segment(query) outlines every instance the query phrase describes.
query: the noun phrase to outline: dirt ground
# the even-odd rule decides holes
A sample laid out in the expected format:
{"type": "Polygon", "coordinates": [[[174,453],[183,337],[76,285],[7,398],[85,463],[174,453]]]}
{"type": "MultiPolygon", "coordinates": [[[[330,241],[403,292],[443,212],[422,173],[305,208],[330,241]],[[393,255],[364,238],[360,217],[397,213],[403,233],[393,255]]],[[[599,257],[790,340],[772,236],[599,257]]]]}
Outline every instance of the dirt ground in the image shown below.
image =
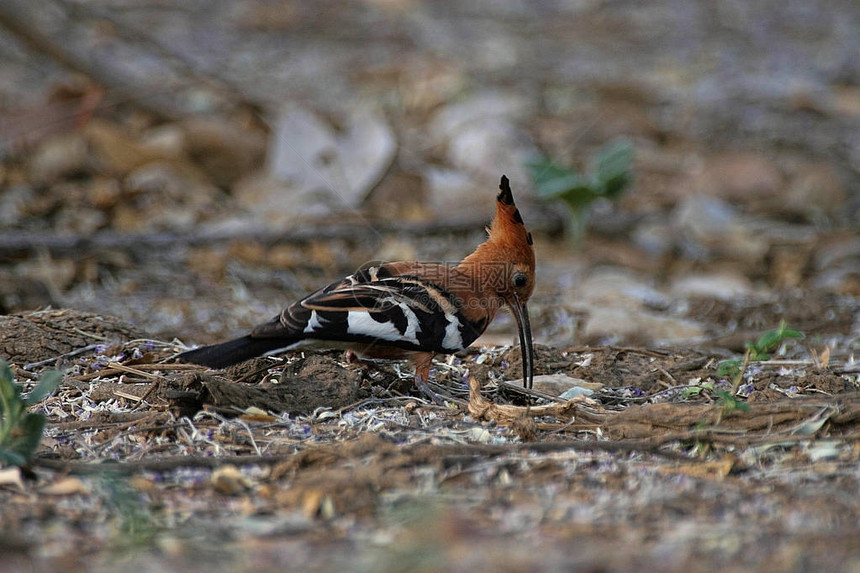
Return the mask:
{"type": "MultiPolygon", "coordinates": [[[[565,401],[546,396],[529,405],[521,387],[499,383],[508,369],[518,377],[519,350],[495,347],[477,348],[436,365],[434,388],[451,399],[447,408],[408,394],[410,372],[397,363],[355,364],[336,351],[255,360],[221,372],[169,362],[178,345],[139,338],[59,360],[68,373],[62,389],[40,407],[50,419],[40,454],[18,481],[2,487],[4,567],[73,570],[177,569],[239,571],[298,567],[304,570],[640,570],[837,570],[858,561],[857,501],[860,409],[856,365],[834,357],[818,365],[801,344],[779,360],[751,365],[745,378],[748,409],[730,408],[714,392],[731,385],[714,374],[720,354],[693,348],[599,347],[538,348],[537,374],[568,375],[597,384],[594,394],[565,401]],[[468,398],[468,377],[484,388],[487,403],[468,398]]],[[[13,320],[45,320],[65,326],[29,343],[37,354],[90,331],[94,316],[73,311],[45,311],[13,320]]],[[[129,339],[128,325],[103,318],[102,333],[129,339]]],[[[16,369],[24,382],[42,368],[16,369]]]]}
{"type": "Polygon", "coordinates": [[[51,1],[52,10],[36,11],[24,0],[7,0],[0,9],[0,352],[26,391],[51,368],[65,374],[59,390],[35,407],[48,421],[36,459],[22,468],[0,468],[0,571],[845,571],[860,571],[860,170],[856,135],[860,126],[860,12],[855,2],[603,2],[335,2],[205,1],[145,3],[51,1]],[[253,360],[218,372],[175,362],[177,353],[244,333],[295,299],[376,259],[459,260],[483,239],[500,173],[508,173],[537,251],[537,287],[529,305],[537,348],[535,390],[522,389],[522,361],[512,318],[500,315],[471,349],[435,359],[430,387],[446,401],[436,405],[414,389],[408,363],[358,361],[337,350],[312,350],[253,360]],[[594,204],[583,244],[576,249],[564,232],[568,215],[562,205],[538,200],[524,165],[537,152],[579,169],[618,135],[634,144],[634,183],[619,201],[594,204]],[[783,323],[804,337],[784,340],[759,360],[743,361],[746,347],[783,323]],[[719,371],[721,361],[737,359],[738,374],[719,371]]]}

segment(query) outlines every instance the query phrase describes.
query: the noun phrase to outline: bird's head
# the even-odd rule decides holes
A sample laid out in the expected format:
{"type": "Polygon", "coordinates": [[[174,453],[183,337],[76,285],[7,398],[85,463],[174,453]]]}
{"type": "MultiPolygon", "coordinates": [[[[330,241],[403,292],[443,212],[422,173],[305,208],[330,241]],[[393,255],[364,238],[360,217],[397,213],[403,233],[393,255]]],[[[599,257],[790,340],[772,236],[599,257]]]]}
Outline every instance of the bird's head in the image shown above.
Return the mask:
{"type": "Polygon", "coordinates": [[[462,264],[471,264],[479,267],[476,274],[480,279],[483,294],[495,297],[509,307],[517,322],[523,359],[524,384],[531,388],[533,382],[534,352],[530,322],[526,304],[533,292],[535,284],[535,257],[532,236],[525,226],[521,215],[515,204],[508,178],[503,175],[496,201],[496,212],[491,225],[487,230],[489,237],[475,252],[464,260],[462,264]]]}
{"type": "Polygon", "coordinates": [[[515,204],[508,178],[504,174],[501,178],[500,189],[496,199],[496,213],[492,223],[488,230],[489,238],[485,244],[494,254],[494,259],[505,263],[504,281],[498,283],[498,294],[509,304],[518,302],[524,305],[533,293],[535,282],[535,256],[532,236],[525,226],[521,215],[515,204]]]}

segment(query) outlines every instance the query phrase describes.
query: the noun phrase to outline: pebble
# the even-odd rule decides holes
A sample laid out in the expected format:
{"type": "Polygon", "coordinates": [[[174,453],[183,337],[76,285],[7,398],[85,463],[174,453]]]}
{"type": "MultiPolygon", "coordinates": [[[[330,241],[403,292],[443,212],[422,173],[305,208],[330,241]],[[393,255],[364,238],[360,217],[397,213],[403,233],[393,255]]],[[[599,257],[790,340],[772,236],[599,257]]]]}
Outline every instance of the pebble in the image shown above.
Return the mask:
{"type": "Polygon", "coordinates": [[[845,186],[840,176],[829,163],[815,163],[802,166],[792,179],[784,195],[774,206],[773,212],[801,218],[810,222],[816,222],[827,218],[840,219],[844,218],[842,211],[848,199],[845,186]]]}
{"type": "Polygon", "coordinates": [[[717,257],[726,257],[747,262],[762,261],[769,248],[769,242],[743,219],[735,208],[719,198],[695,194],[687,197],[675,207],[672,217],[672,224],[681,240],[680,247],[687,256],[694,259],[707,260],[717,257]]]}
{"type": "MultiPolygon", "coordinates": [[[[534,389],[555,396],[561,396],[575,389],[581,395],[588,395],[603,388],[603,384],[594,382],[590,382],[581,378],[573,377],[562,374],[553,374],[549,375],[538,375],[533,378],[534,389]]],[[[569,396],[564,399],[572,398],[574,396],[569,396]]]]}
{"type": "Polygon", "coordinates": [[[635,339],[636,343],[666,345],[694,343],[705,335],[703,325],[691,320],[645,310],[635,310],[611,307],[598,307],[590,309],[583,328],[582,335],[586,343],[595,342],[612,344],[625,340],[635,339]]]}
{"type": "Polygon", "coordinates": [[[672,296],[677,298],[700,297],[728,300],[740,297],[752,296],[755,292],[749,279],[740,273],[731,271],[723,271],[721,272],[709,272],[690,274],[677,277],[671,281],[669,289],[672,296]]]}
{"type": "Polygon", "coordinates": [[[88,149],[85,140],[77,133],[64,133],[48,137],[40,143],[28,162],[28,176],[33,183],[50,184],[55,182],[66,176],[85,171],[88,166],[88,149]]]}
{"type": "Polygon", "coordinates": [[[589,307],[600,306],[619,308],[636,309],[648,306],[667,306],[671,301],[666,295],[653,287],[647,279],[638,277],[631,272],[618,267],[603,267],[595,270],[580,283],[571,289],[570,294],[571,298],[589,307]]]}

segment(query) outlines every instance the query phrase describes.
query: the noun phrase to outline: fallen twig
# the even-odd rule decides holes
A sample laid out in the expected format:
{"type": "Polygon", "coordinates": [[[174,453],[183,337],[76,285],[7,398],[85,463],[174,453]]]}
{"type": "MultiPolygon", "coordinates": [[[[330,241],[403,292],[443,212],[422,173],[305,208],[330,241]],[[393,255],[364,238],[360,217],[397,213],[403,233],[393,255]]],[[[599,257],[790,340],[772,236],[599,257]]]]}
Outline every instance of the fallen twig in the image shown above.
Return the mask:
{"type": "Polygon", "coordinates": [[[37,367],[47,365],[62,359],[76,356],[97,348],[101,345],[97,344],[93,344],[72,351],[37,362],[25,364],[23,367],[24,370],[30,370],[37,367]]]}
{"type": "Polygon", "coordinates": [[[69,462],[45,458],[36,458],[32,461],[34,466],[75,474],[89,474],[110,473],[131,474],[143,471],[163,472],[183,468],[199,467],[206,468],[216,468],[226,464],[241,466],[246,465],[269,465],[284,461],[290,457],[287,455],[241,455],[237,456],[214,457],[210,456],[174,456],[130,462],[115,463],[111,461],[99,462],[69,462]]]}

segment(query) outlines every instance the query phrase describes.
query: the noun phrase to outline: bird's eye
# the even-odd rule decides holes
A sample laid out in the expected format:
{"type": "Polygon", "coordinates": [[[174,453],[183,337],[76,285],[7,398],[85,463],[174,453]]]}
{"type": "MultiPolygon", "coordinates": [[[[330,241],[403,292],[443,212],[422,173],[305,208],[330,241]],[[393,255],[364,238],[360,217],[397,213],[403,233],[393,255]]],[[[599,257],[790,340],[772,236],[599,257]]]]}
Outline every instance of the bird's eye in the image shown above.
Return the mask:
{"type": "Polygon", "coordinates": [[[526,275],[522,273],[515,273],[513,276],[513,283],[514,287],[519,288],[525,287],[528,283],[528,279],[526,275]]]}

